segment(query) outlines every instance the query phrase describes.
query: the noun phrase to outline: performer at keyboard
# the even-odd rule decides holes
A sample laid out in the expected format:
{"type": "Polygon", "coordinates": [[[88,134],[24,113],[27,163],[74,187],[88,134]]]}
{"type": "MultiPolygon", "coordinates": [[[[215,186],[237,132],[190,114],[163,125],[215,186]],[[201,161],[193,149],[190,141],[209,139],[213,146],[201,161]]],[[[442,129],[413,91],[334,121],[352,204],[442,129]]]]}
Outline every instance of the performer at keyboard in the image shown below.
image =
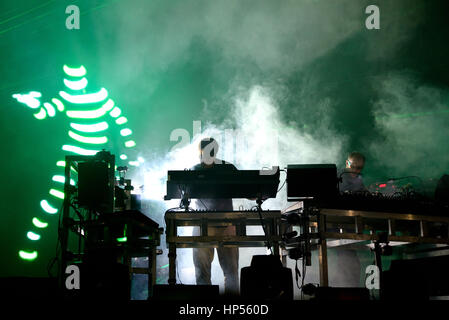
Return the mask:
{"type": "MultiPolygon", "coordinates": [[[[219,247],[217,251],[219,262],[224,274],[224,278],[225,294],[238,294],[239,288],[238,270],[239,248],[235,247],[219,247]]],[[[227,163],[215,157],[218,151],[218,143],[212,138],[206,138],[200,141],[199,149],[201,162],[190,169],[193,170],[238,170],[233,164],[227,163]]],[[[193,248],[193,260],[195,268],[196,282],[199,285],[211,285],[211,266],[214,256],[214,248],[193,248]]],[[[197,209],[228,211],[233,211],[232,199],[198,199],[195,201],[197,209]]],[[[208,235],[236,235],[235,226],[218,226],[208,229],[208,235]]],[[[194,228],[193,232],[193,236],[199,236],[199,228],[194,228]]]]}
{"type": "Polygon", "coordinates": [[[351,192],[368,191],[363,182],[362,178],[361,173],[364,168],[365,164],[365,156],[358,152],[351,152],[348,156],[345,169],[340,172],[339,176],[342,180],[339,185],[340,192],[344,192],[347,191],[351,192]]]}
{"type": "MultiPolygon", "coordinates": [[[[336,260],[338,277],[336,277],[336,281],[333,285],[337,286],[360,287],[361,265],[356,251],[343,248],[338,248],[336,251],[336,260]]],[[[345,169],[339,173],[339,176],[342,180],[339,185],[339,192],[363,192],[368,191],[363,182],[361,174],[365,164],[365,156],[358,152],[351,152],[348,156],[345,169]]],[[[339,232],[339,230],[334,230],[332,231],[339,232]]]]}

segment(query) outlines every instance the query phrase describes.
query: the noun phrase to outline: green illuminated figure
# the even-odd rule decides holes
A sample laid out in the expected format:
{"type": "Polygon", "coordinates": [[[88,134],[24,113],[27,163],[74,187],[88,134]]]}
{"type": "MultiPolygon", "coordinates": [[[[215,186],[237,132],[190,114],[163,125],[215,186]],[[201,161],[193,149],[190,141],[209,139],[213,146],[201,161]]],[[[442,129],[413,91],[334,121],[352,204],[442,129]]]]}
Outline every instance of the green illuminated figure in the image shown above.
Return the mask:
{"type": "MultiPolygon", "coordinates": [[[[71,154],[86,155],[94,155],[108,143],[109,124],[112,120],[120,129],[120,134],[124,139],[124,148],[134,148],[137,144],[130,138],[132,131],[126,126],[127,118],[123,116],[120,108],[115,105],[113,100],[109,98],[107,90],[103,88],[96,92],[86,93],[88,82],[86,78],[86,69],[82,66],[75,68],[64,65],[63,69],[65,74],[64,83],[67,91],[59,91],[59,98],[52,98],[50,102],[41,103],[42,93],[35,91],[23,94],[15,94],[11,96],[18,101],[37,111],[33,116],[40,120],[50,117],[55,117],[57,112],[65,113],[71,123],[67,133],[72,142],[62,146],[62,150],[71,154]]],[[[64,175],[55,175],[51,178],[59,187],[49,189],[50,198],[41,200],[40,205],[45,214],[57,214],[61,201],[64,197],[63,186],[65,179],[64,175]]],[[[41,237],[41,231],[49,226],[44,218],[33,217],[32,222],[34,230],[27,233],[27,237],[31,242],[38,241],[41,237]]],[[[30,261],[35,260],[38,256],[38,252],[30,247],[19,251],[20,258],[30,261]]],[[[144,160],[140,158],[135,161],[127,161],[132,166],[138,166],[144,160]]],[[[65,168],[65,161],[61,160],[55,164],[59,167],[65,168]]],[[[120,155],[120,160],[129,160],[125,152],[120,155]]],[[[69,182],[74,185],[74,181],[69,182]]]]}

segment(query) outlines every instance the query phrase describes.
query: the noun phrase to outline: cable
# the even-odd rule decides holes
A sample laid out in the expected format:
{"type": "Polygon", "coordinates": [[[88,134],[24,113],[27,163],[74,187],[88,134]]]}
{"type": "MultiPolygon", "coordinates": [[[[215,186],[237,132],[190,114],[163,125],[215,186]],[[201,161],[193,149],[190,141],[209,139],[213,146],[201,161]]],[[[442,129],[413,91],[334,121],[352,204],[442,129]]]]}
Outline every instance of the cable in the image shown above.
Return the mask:
{"type": "Polygon", "coordinates": [[[306,273],[306,265],[305,261],[306,257],[303,257],[302,260],[302,267],[303,273],[301,287],[301,299],[303,299],[303,290],[304,284],[306,273]]]}
{"type": "Polygon", "coordinates": [[[205,205],[201,199],[198,199],[201,203],[205,209],[205,210],[209,211],[209,210],[206,205],[205,205]]]}
{"type": "MultiPolygon", "coordinates": [[[[287,180],[287,176],[286,176],[283,183],[279,189],[277,190],[277,194],[280,190],[281,192],[281,190],[284,186],[285,185],[287,180]]],[[[285,173],[287,173],[287,171],[283,169],[279,170],[285,173]]]]}
{"type": "Polygon", "coordinates": [[[301,277],[301,275],[300,271],[298,267],[298,260],[300,259],[297,259],[295,265],[295,274],[296,284],[299,290],[301,290],[301,287],[299,285],[299,277],[301,277]]]}
{"type": "MultiPolygon", "coordinates": [[[[260,222],[262,226],[264,233],[265,237],[268,237],[267,234],[265,226],[262,215],[261,208],[263,201],[262,203],[262,199],[261,202],[259,206],[257,206],[258,210],[257,211],[259,215],[260,222]]],[[[266,242],[266,244],[270,251],[272,256],[274,254],[271,245],[271,244],[268,239],[266,242]]]]}
{"type": "Polygon", "coordinates": [[[279,189],[278,188],[277,193],[280,191],[281,191],[281,190],[284,186],[286,183],[286,178],[283,183],[279,189]]]}

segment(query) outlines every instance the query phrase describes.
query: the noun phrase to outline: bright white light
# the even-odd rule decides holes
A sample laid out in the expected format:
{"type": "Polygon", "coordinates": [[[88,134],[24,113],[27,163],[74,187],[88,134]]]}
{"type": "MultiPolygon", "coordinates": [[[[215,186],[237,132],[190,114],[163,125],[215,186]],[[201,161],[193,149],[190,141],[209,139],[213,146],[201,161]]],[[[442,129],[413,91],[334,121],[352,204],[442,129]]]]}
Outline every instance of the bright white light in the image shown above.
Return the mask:
{"type": "Polygon", "coordinates": [[[74,146],[68,145],[63,145],[62,149],[65,151],[67,151],[82,155],[94,155],[99,152],[97,151],[99,150],[94,150],[86,149],[74,146]]]}
{"type": "Polygon", "coordinates": [[[102,88],[100,91],[93,93],[78,95],[72,95],[62,91],[59,92],[60,96],[65,100],[72,103],[79,104],[95,103],[100,102],[104,100],[108,97],[108,93],[106,89],[102,88]]]}
{"type": "Polygon", "coordinates": [[[30,231],[27,234],[28,239],[29,239],[33,241],[36,241],[40,239],[41,237],[40,235],[30,231]]]}
{"type": "Polygon", "coordinates": [[[88,144],[104,144],[108,141],[106,136],[96,137],[88,137],[77,134],[69,130],[68,133],[69,136],[76,141],[88,144]]]}
{"type": "Polygon", "coordinates": [[[64,192],[60,191],[61,190],[52,189],[48,192],[55,197],[63,200],[64,198],[64,192]]]}
{"type": "MultiPolygon", "coordinates": [[[[58,182],[64,184],[65,182],[65,176],[59,175],[54,175],[52,178],[53,181],[58,182]]],[[[75,185],[75,181],[72,179],[70,179],[70,183],[71,185],[75,185]]]]}
{"type": "Polygon", "coordinates": [[[22,103],[26,105],[31,108],[35,109],[39,107],[40,106],[40,102],[37,98],[41,98],[41,92],[32,91],[27,94],[14,94],[11,96],[17,100],[17,101],[22,103]]]}
{"type": "Polygon", "coordinates": [[[64,72],[68,75],[74,77],[82,77],[86,74],[86,70],[84,66],[81,66],[77,68],[67,67],[69,66],[65,65],[63,67],[64,72]]]}
{"type": "Polygon", "coordinates": [[[88,83],[87,79],[83,77],[82,79],[74,81],[70,80],[64,79],[64,83],[66,86],[67,87],[72,90],[80,90],[85,89],[88,83]]]}
{"type": "Polygon", "coordinates": [[[43,104],[49,116],[50,117],[54,117],[56,113],[55,109],[50,103],[46,102],[43,104]]]}
{"type": "Polygon", "coordinates": [[[140,162],[136,161],[129,161],[129,163],[128,161],[129,165],[139,167],[140,166],[140,162]]]}
{"type": "Polygon", "coordinates": [[[108,101],[104,104],[100,108],[92,110],[70,110],[66,112],[67,116],[71,118],[92,119],[101,117],[107,113],[114,105],[114,101],[112,99],[108,99],[108,101]]]}
{"type": "Polygon", "coordinates": [[[47,200],[42,200],[40,203],[42,209],[49,214],[56,214],[58,211],[58,209],[53,207],[49,204],[47,200]]]}
{"type": "Polygon", "coordinates": [[[132,133],[131,129],[127,128],[120,130],[120,134],[123,136],[128,136],[132,134],[132,133]]]}
{"type": "Polygon", "coordinates": [[[48,223],[44,222],[39,220],[38,218],[34,217],[32,220],[34,226],[36,226],[38,228],[46,228],[48,225],[48,223]]]}
{"type": "Polygon", "coordinates": [[[108,129],[108,125],[107,122],[103,121],[103,122],[91,124],[86,124],[70,123],[70,126],[74,129],[81,132],[86,132],[91,133],[96,132],[100,132],[105,130],[108,129]]]}

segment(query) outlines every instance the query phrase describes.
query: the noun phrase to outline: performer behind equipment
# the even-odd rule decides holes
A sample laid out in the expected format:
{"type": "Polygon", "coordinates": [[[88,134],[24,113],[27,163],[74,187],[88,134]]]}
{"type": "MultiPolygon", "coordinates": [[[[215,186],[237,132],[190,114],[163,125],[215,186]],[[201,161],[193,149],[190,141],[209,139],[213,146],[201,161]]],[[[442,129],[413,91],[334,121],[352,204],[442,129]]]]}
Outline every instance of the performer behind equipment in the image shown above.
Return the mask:
{"type": "Polygon", "coordinates": [[[346,191],[350,192],[367,191],[362,178],[361,173],[365,165],[365,156],[358,152],[351,152],[348,156],[345,169],[338,175],[342,180],[339,186],[340,193],[346,191]]]}
{"type": "MultiPolygon", "coordinates": [[[[354,152],[349,153],[346,163],[346,168],[338,175],[342,180],[339,186],[339,192],[364,192],[368,191],[363,182],[361,173],[365,165],[365,156],[359,152],[354,152]]],[[[336,251],[337,257],[337,269],[340,276],[336,279],[341,279],[343,283],[336,283],[337,286],[360,287],[361,265],[356,251],[339,247],[336,251]]]]}
{"type": "MultiPolygon", "coordinates": [[[[225,294],[234,295],[238,294],[239,290],[238,264],[239,256],[239,247],[218,247],[217,251],[219,262],[224,274],[224,280],[225,294]]],[[[206,138],[200,141],[199,148],[201,162],[190,169],[193,170],[211,170],[232,171],[237,169],[233,164],[227,163],[222,160],[216,158],[218,147],[218,143],[212,138],[206,138]]],[[[195,268],[196,282],[199,285],[211,285],[211,266],[214,256],[214,248],[193,248],[193,260],[195,268]]],[[[233,211],[232,199],[196,199],[196,209],[228,211],[233,211]]],[[[208,228],[208,235],[236,235],[235,226],[217,226],[208,228]]],[[[195,227],[193,231],[193,236],[199,236],[199,228],[195,227]]]]}

